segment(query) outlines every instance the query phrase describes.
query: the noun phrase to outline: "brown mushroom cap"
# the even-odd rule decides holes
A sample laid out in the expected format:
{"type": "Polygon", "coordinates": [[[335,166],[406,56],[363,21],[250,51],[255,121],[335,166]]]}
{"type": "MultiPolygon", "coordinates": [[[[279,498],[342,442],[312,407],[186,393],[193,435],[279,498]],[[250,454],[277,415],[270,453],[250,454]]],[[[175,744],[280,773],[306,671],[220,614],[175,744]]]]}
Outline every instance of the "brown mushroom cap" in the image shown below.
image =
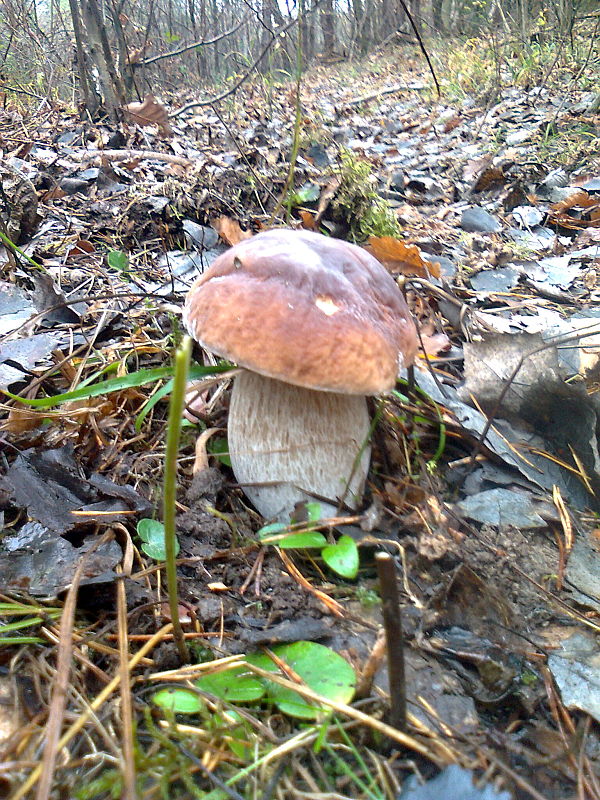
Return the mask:
{"type": "Polygon", "coordinates": [[[187,296],[184,315],[189,332],[206,349],[258,373],[306,388],[350,394],[378,394],[394,387],[399,367],[412,363],[417,345],[415,326],[402,294],[393,279],[376,259],[360,247],[315,233],[274,228],[243,241],[226,251],[192,286],[187,296]]]}

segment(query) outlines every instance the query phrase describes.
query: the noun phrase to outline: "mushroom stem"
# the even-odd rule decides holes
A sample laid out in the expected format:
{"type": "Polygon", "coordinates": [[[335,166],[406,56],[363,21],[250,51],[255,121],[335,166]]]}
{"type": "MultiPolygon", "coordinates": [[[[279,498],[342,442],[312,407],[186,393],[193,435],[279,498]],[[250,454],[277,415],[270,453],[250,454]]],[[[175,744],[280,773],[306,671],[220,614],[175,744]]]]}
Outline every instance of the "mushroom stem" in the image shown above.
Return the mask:
{"type": "Polygon", "coordinates": [[[234,473],[245,493],[264,518],[288,522],[296,504],[303,501],[315,501],[310,492],[333,500],[331,505],[322,503],[322,517],[336,514],[336,501],[345,495],[345,503],[354,509],[360,502],[370,462],[370,445],[365,446],[356,469],[352,475],[355,460],[368,435],[370,424],[366,400],[363,395],[348,395],[307,389],[292,385],[248,371],[244,371],[234,379],[228,426],[229,452],[234,473]],[[344,494],[351,475],[350,485],[344,494]]]}

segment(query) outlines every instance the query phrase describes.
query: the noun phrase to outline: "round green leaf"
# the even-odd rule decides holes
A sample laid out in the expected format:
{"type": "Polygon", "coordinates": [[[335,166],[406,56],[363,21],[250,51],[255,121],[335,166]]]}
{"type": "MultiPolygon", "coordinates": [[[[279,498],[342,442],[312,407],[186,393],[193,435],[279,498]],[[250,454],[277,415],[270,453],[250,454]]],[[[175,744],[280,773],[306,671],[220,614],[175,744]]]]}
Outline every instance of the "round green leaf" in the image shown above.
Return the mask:
{"type": "Polygon", "coordinates": [[[160,521],[143,517],[137,524],[136,529],[138,534],[142,540],[147,542],[152,540],[157,542],[161,537],[164,541],[164,526],[160,521]]]}
{"type": "Polygon", "coordinates": [[[273,535],[281,533],[287,530],[287,526],[282,523],[271,523],[262,527],[257,533],[259,540],[261,540],[272,537],[273,535]]]}
{"type": "MultiPolygon", "coordinates": [[[[137,530],[138,534],[142,540],[141,550],[152,559],[159,561],[164,561],[166,557],[164,524],[158,521],[151,519],[141,519],[137,525],[137,530]]],[[[179,552],[179,543],[176,538],[174,547],[175,557],[179,552]]]]}
{"type": "MultiPolygon", "coordinates": [[[[356,680],[355,673],[346,660],[332,650],[317,643],[303,641],[276,647],[272,650],[279,658],[288,664],[293,672],[299,676],[310,689],[324,697],[340,703],[348,703],[353,697],[356,680]]],[[[266,680],[267,697],[283,712],[291,716],[307,719],[314,719],[329,711],[329,707],[312,704],[296,692],[266,680]]],[[[274,673],[280,672],[277,666],[266,654],[251,654],[245,658],[250,663],[274,673]]]]}
{"type": "Polygon", "coordinates": [[[194,683],[198,688],[219,698],[234,703],[244,703],[258,701],[265,693],[265,689],[261,681],[243,666],[240,666],[232,669],[204,676],[194,683]]]}
{"type": "Polygon", "coordinates": [[[218,457],[218,460],[225,465],[231,467],[231,461],[229,453],[229,447],[227,439],[224,437],[216,437],[210,439],[207,445],[208,452],[218,457]]]}
{"type": "Polygon", "coordinates": [[[157,561],[162,561],[166,560],[166,553],[164,544],[164,540],[162,543],[146,542],[142,543],[141,548],[142,551],[151,558],[157,561]]]}
{"type": "Polygon", "coordinates": [[[359,566],[359,559],[358,548],[354,540],[346,535],[342,535],[335,545],[329,545],[323,549],[321,555],[326,564],[335,572],[339,575],[345,578],[352,579],[356,577],[359,566]]]}
{"type": "Polygon", "coordinates": [[[201,697],[197,694],[187,689],[174,687],[161,689],[152,696],[152,701],[158,706],[176,713],[183,714],[196,714],[204,708],[204,703],[201,697]]]}
{"type": "Polygon", "coordinates": [[[278,546],[283,549],[295,549],[322,548],[327,542],[326,538],[321,533],[313,531],[302,531],[297,533],[289,532],[287,526],[281,523],[273,523],[263,527],[258,531],[258,535],[261,542],[266,545],[273,545],[278,546]]]}
{"type": "Polygon", "coordinates": [[[325,545],[327,541],[324,535],[319,532],[311,531],[296,533],[291,533],[287,535],[283,535],[278,541],[272,542],[282,549],[298,549],[321,548],[325,545]]]}
{"type": "Polygon", "coordinates": [[[119,250],[111,250],[108,254],[107,259],[108,265],[112,268],[124,272],[128,270],[129,263],[127,254],[119,250]]]}

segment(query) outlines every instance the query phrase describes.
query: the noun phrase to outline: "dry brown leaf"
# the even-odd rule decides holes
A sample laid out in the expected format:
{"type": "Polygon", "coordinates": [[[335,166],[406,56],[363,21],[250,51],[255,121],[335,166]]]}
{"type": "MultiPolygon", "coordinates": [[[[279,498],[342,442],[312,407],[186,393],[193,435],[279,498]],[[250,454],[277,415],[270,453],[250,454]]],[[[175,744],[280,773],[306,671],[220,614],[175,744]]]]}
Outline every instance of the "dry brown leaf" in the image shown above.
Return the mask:
{"type": "Polygon", "coordinates": [[[580,190],[570,195],[562,201],[556,203],[551,206],[552,211],[559,215],[562,213],[575,207],[588,208],[597,204],[597,198],[592,198],[585,190],[580,190]]]}
{"type": "Polygon", "coordinates": [[[95,252],[95,248],[93,244],[87,240],[83,239],[79,239],[70,246],[67,251],[67,258],[78,256],[87,255],[95,252]]]}
{"type": "Polygon", "coordinates": [[[431,357],[436,357],[441,353],[446,352],[450,349],[451,343],[446,334],[442,333],[425,334],[421,333],[421,338],[422,346],[426,354],[431,357]]]}
{"type": "Polygon", "coordinates": [[[553,204],[549,216],[549,221],[568,229],[579,229],[589,227],[600,227],[600,205],[597,197],[591,196],[585,191],[581,190],[573,193],[563,201],[553,204]]]}
{"type": "Polygon", "coordinates": [[[456,115],[446,121],[443,126],[444,133],[449,133],[461,124],[463,120],[459,115],[456,115]]]}
{"type": "Polygon", "coordinates": [[[44,420],[51,416],[51,412],[45,411],[43,412],[31,410],[17,406],[10,409],[8,416],[2,425],[2,429],[13,434],[21,434],[36,429],[44,424],[44,420]]]}
{"type": "Polygon", "coordinates": [[[440,265],[436,262],[429,262],[423,259],[419,248],[413,244],[406,244],[397,238],[385,236],[386,237],[370,237],[365,248],[393,273],[407,275],[416,275],[423,278],[440,277],[440,265]]]}
{"type": "Polygon", "coordinates": [[[314,226],[317,227],[328,207],[330,202],[337,192],[341,184],[341,176],[334,176],[325,188],[320,195],[319,202],[316,215],[314,219],[314,226]]]}
{"type": "Polygon", "coordinates": [[[491,166],[484,169],[478,176],[472,188],[472,192],[481,192],[486,190],[493,186],[499,186],[505,183],[506,177],[503,170],[498,167],[491,166]]]}
{"type": "Polygon", "coordinates": [[[66,196],[68,194],[57,184],[50,189],[44,192],[40,193],[39,197],[39,201],[42,203],[47,204],[56,199],[60,199],[66,196]]]}
{"type": "Polygon", "coordinates": [[[250,230],[245,231],[241,229],[238,221],[226,216],[221,216],[212,222],[212,226],[217,232],[222,240],[227,244],[232,246],[243,240],[252,238],[253,234],[250,230]]]}
{"type": "Polygon", "coordinates": [[[298,212],[302,221],[302,228],[313,231],[316,230],[315,217],[314,213],[300,208],[298,212]]]}
{"type": "Polygon", "coordinates": [[[154,125],[158,127],[161,135],[166,136],[170,136],[173,132],[170,126],[166,107],[161,103],[151,94],[147,94],[142,103],[136,102],[130,103],[123,107],[125,118],[143,127],[154,125]]]}

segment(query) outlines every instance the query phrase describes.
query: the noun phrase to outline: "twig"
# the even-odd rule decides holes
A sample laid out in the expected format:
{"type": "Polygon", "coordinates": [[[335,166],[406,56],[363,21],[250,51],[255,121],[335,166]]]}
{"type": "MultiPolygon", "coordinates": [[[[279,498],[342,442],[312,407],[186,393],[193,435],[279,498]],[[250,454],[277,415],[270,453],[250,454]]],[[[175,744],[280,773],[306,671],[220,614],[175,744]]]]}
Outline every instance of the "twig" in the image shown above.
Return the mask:
{"type": "Polygon", "coordinates": [[[176,50],[154,56],[144,60],[132,64],[136,68],[143,66],[147,66],[167,58],[175,57],[197,47],[202,46],[212,45],[233,34],[249,19],[247,14],[237,25],[212,39],[208,40],[200,40],[184,46],[176,50]]]}
{"type": "MultiPolygon", "coordinates": [[[[79,586],[87,560],[92,553],[112,538],[113,534],[109,532],[102,537],[83,555],[75,572],[66,599],[61,620],[55,682],[53,688],[47,723],[43,756],[39,769],[39,782],[34,800],[48,800],[52,790],[52,781],[58,753],[61,748],[59,738],[64,716],[71,669],[71,663],[74,621],[79,586]]],[[[24,795],[17,792],[15,799],[24,795]]]]}
{"type": "MultiPolygon", "coordinates": [[[[208,99],[189,103],[170,115],[169,118],[174,118],[193,108],[198,107],[208,106],[221,101],[234,94],[240,87],[250,76],[258,66],[271,48],[276,40],[284,34],[298,22],[298,18],[294,18],[284,25],[274,31],[273,39],[264,47],[255,60],[246,71],[231,88],[216,96],[208,99]]],[[[309,11],[305,12],[305,16],[316,11],[322,0],[317,0],[309,11]]]]}
{"type": "Polygon", "coordinates": [[[382,551],[376,554],[376,561],[380,590],[385,631],[386,630],[388,673],[391,706],[390,723],[399,730],[405,731],[407,722],[405,666],[404,659],[404,643],[396,571],[394,560],[390,554],[382,551]]]}
{"type": "MultiPolygon", "coordinates": [[[[123,761],[123,800],[137,800],[133,721],[133,708],[128,666],[129,650],[127,608],[125,581],[121,578],[116,584],[119,660],[123,761]]],[[[133,547],[130,535],[124,527],[120,526],[125,536],[125,552],[122,565],[117,569],[118,573],[125,577],[131,577],[133,558],[133,547]]]]}
{"type": "Polygon", "coordinates": [[[369,102],[381,96],[407,90],[413,89],[416,87],[411,87],[405,83],[399,83],[379,90],[371,93],[354,98],[344,103],[341,107],[343,109],[349,108],[358,105],[369,102]]]}
{"type": "Polygon", "coordinates": [[[94,157],[102,156],[110,159],[114,161],[121,161],[129,159],[148,159],[161,161],[187,167],[192,166],[194,162],[186,158],[167,153],[152,151],[127,149],[129,150],[85,150],[78,153],[74,152],[69,154],[70,159],[85,161],[94,157]]]}
{"type": "MultiPolygon", "coordinates": [[[[86,707],[56,744],[56,752],[65,747],[84,726],[91,715],[100,708],[103,704],[118,687],[120,683],[120,675],[117,675],[97,696],[93,702],[86,707]]],[[[162,641],[164,634],[171,632],[173,625],[169,623],[158,631],[152,638],[138,650],[128,663],[128,673],[132,671],[156,645],[162,641]]],[[[16,791],[9,800],[20,800],[26,796],[39,779],[42,771],[42,765],[38,764],[32,771],[27,779],[16,791]]]]}

